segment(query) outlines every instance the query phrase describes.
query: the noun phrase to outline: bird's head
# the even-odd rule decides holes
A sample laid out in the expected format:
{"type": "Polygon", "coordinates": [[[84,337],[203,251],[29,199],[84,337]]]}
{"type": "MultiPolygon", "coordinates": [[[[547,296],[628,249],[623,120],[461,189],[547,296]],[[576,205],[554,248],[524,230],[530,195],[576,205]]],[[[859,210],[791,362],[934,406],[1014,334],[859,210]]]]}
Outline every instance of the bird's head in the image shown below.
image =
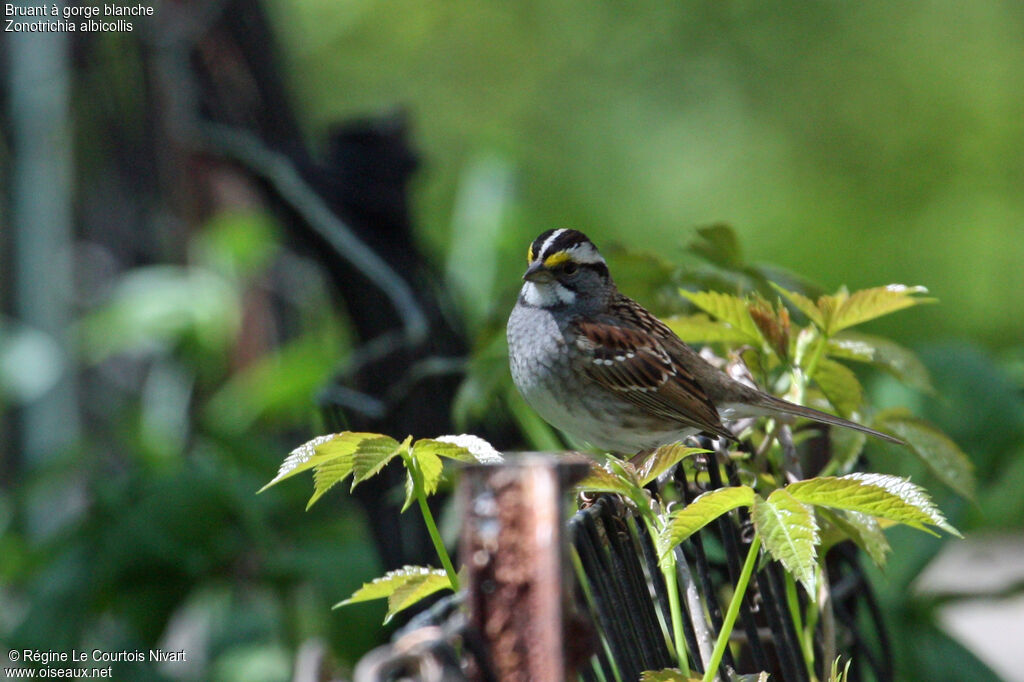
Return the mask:
{"type": "Polygon", "coordinates": [[[536,307],[549,308],[572,305],[579,307],[602,303],[614,288],[605,261],[593,243],[581,232],[569,228],[545,231],[530,244],[528,252],[528,267],[523,276],[524,284],[521,293],[521,299],[525,304],[536,307]]]}

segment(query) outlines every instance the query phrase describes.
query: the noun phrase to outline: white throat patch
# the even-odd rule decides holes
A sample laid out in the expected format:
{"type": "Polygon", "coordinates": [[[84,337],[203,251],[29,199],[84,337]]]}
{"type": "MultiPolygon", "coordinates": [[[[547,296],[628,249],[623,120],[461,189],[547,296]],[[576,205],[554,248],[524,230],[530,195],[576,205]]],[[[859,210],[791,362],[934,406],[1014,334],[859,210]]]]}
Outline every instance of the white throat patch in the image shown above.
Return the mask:
{"type": "Polygon", "coordinates": [[[572,304],[576,298],[575,293],[557,282],[544,283],[526,282],[522,289],[523,298],[528,305],[543,308],[572,304]]]}

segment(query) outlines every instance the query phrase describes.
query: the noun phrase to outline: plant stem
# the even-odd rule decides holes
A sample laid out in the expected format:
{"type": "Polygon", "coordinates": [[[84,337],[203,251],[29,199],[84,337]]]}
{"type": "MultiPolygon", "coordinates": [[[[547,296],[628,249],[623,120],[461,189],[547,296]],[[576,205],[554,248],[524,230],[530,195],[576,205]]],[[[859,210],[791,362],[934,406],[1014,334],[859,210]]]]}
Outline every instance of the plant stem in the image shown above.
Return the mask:
{"type": "Polygon", "coordinates": [[[722,659],[741,606],[750,579],[757,561],[762,539],[756,531],[736,585],[735,592],[728,608],[709,663],[703,678],[703,682],[711,682],[714,678],[722,659]]]}
{"type": "Polygon", "coordinates": [[[813,642],[816,618],[816,602],[813,598],[808,601],[805,619],[800,609],[797,584],[792,574],[786,572],[785,578],[787,605],[794,624],[803,658],[808,670],[809,679],[813,679],[813,642]]]}
{"type": "Polygon", "coordinates": [[[808,363],[804,373],[807,381],[811,379],[823,355],[829,339],[829,336],[822,331],[822,334],[820,342],[815,349],[813,355],[808,363]]]}
{"type": "Polygon", "coordinates": [[[659,561],[666,584],[668,595],[673,634],[674,645],[676,652],[678,666],[685,676],[690,675],[683,627],[682,612],[679,593],[674,549],[667,554],[673,558],[659,561]]]}
{"type": "Polygon", "coordinates": [[[457,592],[459,588],[458,577],[441,537],[428,504],[422,481],[422,475],[414,458],[410,455],[404,455],[404,459],[413,483],[415,495],[431,540],[450,582],[452,590],[457,592]]]}
{"type": "MultiPolygon", "coordinates": [[[[664,557],[659,558],[658,565],[665,581],[668,597],[672,628],[672,644],[679,669],[683,672],[684,677],[689,677],[690,673],[683,627],[682,609],[679,594],[677,570],[674,549],[667,551],[664,557]]],[[[659,521],[650,508],[638,504],[642,518],[647,528],[648,533],[652,540],[659,536],[659,521]]]]}

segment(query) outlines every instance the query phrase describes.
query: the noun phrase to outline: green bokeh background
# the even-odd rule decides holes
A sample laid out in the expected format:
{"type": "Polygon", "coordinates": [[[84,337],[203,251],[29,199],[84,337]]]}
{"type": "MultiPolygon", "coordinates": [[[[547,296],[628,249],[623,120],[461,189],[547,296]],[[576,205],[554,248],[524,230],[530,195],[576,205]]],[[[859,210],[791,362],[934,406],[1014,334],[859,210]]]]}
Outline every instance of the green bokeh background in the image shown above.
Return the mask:
{"type": "Polygon", "coordinates": [[[585,3],[399,2],[280,2],[272,5],[294,84],[314,137],[339,118],[401,106],[410,112],[426,162],[416,195],[424,237],[438,254],[445,254],[452,206],[461,171],[479,155],[498,155],[516,169],[519,218],[504,253],[519,267],[524,242],[548,226],[576,226],[599,240],[618,239],[638,247],[663,249],[685,241],[692,226],[725,220],[735,227],[751,257],[793,269],[831,288],[846,283],[851,289],[897,281],[925,285],[944,303],[883,328],[919,340],[969,336],[997,349],[1018,343],[1024,333],[1024,316],[1010,313],[1007,303],[1024,293],[1024,100],[1024,6],[1015,2],[631,3],[627,5],[585,3]]]}

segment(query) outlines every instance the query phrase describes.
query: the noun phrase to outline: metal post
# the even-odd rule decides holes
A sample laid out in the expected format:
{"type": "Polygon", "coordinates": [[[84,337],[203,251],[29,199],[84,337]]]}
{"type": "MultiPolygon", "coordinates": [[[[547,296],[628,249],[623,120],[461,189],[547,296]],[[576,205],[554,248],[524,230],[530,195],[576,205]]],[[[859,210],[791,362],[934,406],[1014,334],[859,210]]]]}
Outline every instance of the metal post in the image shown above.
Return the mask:
{"type": "Polygon", "coordinates": [[[572,608],[563,507],[567,487],[584,476],[588,469],[585,458],[519,452],[508,456],[502,465],[480,465],[467,467],[460,486],[463,520],[460,556],[467,570],[466,589],[470,625],[483,638],[490,668],[499,682],[558,682],[572,678],[573,670],[588,655],[589,636],[572,608]]]}

